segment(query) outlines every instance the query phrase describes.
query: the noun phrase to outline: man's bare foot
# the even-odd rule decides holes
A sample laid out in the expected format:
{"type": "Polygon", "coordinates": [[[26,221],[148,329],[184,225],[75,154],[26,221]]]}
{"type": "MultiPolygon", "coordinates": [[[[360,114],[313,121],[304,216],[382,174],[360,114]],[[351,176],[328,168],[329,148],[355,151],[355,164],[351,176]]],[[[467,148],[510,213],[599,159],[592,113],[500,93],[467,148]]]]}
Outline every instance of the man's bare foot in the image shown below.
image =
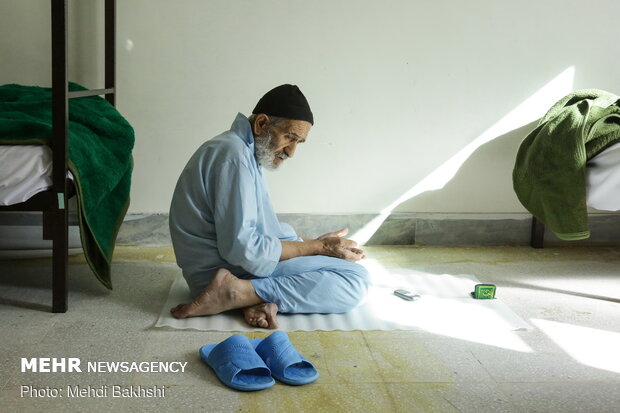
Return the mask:
{"type": "Polygon", "coordinates": [[[184,318],[207,315],[217,314],[224,311],[252,306],[263,302],[256,293],[250,281],[237,278],[229,271],[225,269],[219,269],[211,282],[199,296],[190,303],[180,304],[170,310],[172,315],[176,318],[184,318]]]}
{"type": "Polygon", "coordinates": [[[276,303],[263,303],[242,309],[246,322],[251,326],[272,329],[276,329],[280,326],[276,318],[278,307],[276,303]]]}

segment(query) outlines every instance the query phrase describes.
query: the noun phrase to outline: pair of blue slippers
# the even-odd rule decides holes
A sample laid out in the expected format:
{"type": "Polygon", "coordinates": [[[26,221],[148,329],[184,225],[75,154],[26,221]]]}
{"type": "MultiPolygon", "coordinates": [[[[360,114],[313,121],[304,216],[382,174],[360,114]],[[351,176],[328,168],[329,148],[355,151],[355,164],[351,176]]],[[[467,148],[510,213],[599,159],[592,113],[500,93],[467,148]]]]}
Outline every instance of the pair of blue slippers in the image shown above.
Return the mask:
{"type": "Polygon", "coordinates": [[[274,378],[289,385],[303,385],[314,381],[318,378],[319,374],[315,367],[296,350],[285,332],[277,331],[263,339],[259,338],[250,340],[245,335],[237,334],[232,336],[220,343],[202,346],[199,351],[201,360],[211,367],[220,381],[227,386],[241,391],[252,391],[265,389],[275,385],[274,378]]]}

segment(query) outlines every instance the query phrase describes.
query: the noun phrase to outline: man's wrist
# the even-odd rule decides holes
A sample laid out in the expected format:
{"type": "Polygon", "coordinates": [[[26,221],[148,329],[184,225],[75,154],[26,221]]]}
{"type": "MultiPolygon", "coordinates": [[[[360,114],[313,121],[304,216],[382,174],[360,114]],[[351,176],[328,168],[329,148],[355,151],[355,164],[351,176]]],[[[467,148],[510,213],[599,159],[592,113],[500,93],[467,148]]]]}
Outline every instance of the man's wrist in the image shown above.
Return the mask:
{"type": "Polygon", "coordinates": [[[299,244],[300,248],[299,254],[303,256],[322,255],[324,252],[324,245],[322,241],[317,239],[308,239],[299,244]]]}
{"type": "Polygon", "coordinates": [[[325,255],[325,251],[324,244],[322,240],[308,240],[303,242],[295,241],[281,241],[282,245],[282,250],[280,260],[284,260],[296,257],[303,256],[321,255],[325,255]]]}
{"type": "Polygon", "coordinates": [[[324,244],[322,240],[315,239],[308,242],[312,244],[311,253],[310,255],[324,255],[324,244]]]}

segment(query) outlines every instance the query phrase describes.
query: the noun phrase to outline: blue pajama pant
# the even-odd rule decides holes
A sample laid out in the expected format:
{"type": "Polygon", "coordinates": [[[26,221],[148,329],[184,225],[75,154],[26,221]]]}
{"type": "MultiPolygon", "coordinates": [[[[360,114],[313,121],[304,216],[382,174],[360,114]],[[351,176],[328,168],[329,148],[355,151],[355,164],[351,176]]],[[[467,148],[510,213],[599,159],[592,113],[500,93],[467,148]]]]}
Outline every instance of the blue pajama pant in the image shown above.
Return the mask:
{"type": "Polygon", "coordinates": [[[279,312],[286,313],[343,313],[355,308],[365,296],[370,284],[368,272],[363,266],[340,259],[326,256],[309,256],[307,257],[298,257],[279,262],[272,274],[268,277],[242,276],[238,278],[250,279],[258,296],[265,301],[277,304],[279,312]]]}
{"type": "MultiPolygon", "coordinates": [[[[274,271],[269,277],[258,277],[248,274],[240,275],[237,271],[233,271],[238,278],[251,281],[257,294],[263,301],[277,304],[279,312],[286,313],[341,313],[349,311],[358,305],[365,296],[370,284],[368,272],[363,266],[340,259],[326,256],[318,256],[298,257],[279,262],[274,271]]],[[[191,276],[184,274],[193,297],[198,296],[211,281],[216,271],[206,273],[191,276]]]]}

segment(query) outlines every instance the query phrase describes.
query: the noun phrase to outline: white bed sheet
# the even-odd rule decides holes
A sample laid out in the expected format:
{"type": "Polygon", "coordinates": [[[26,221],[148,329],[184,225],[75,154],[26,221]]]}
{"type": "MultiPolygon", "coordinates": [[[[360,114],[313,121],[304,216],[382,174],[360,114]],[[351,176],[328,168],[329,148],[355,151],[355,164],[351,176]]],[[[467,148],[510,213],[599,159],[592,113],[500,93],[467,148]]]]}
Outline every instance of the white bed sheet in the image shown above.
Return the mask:
{"type": "Polygon", "coordinates": [[[26,201],[32,196],[42,191],[49,189],[52,185],[51,172],[52,174],[52,158],[51,149],[45,145],[0,145],[0,205],[10,205],[26,201]]]}
{"type": "MultiPolygon", "coordinates": [[[[45,145],[0,145],[0,205],[10,205],[23,202],[38,193],[50,189],[52,185],[52,149],[45,145]]],[[[69,171],[67,177],[74,179],[69,171]]]]}
{"type": "Polygon", "coordinates": [[[592,208],[604,211],[616,211],[620,210],[620,143],[616,143],[606,149],[595,157],[590,160],[586,169],[586,182],[587,204],[592,208]]]}

